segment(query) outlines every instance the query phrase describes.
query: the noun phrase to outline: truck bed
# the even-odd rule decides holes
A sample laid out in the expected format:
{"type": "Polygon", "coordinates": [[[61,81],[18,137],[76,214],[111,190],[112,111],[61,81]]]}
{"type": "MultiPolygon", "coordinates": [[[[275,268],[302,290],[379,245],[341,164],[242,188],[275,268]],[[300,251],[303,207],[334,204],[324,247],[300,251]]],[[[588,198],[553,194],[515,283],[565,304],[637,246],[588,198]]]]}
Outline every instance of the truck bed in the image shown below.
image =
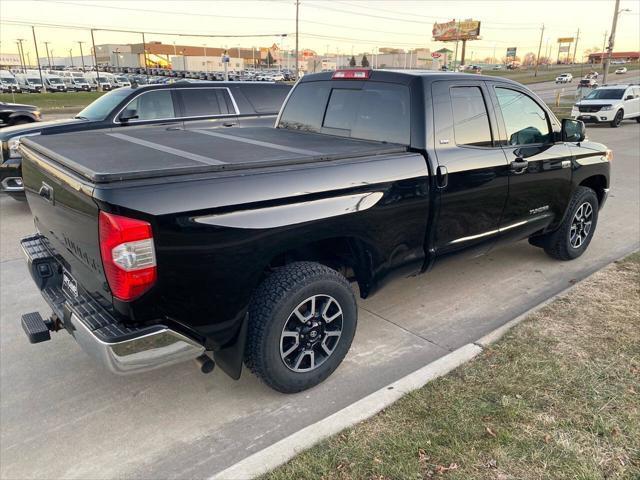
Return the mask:
{"type": "Polygon", "coordinates": [[[406,146],[267,127],[177,130],[163,127],[125,128],[47,136],[35,136],[22,139],[26,146],[95,183],[104,183],[132,179],[150,178],[170,175],[255,168],[291,164],[317,162],[354,157],[399,153],[407,150],[406,146]]]}

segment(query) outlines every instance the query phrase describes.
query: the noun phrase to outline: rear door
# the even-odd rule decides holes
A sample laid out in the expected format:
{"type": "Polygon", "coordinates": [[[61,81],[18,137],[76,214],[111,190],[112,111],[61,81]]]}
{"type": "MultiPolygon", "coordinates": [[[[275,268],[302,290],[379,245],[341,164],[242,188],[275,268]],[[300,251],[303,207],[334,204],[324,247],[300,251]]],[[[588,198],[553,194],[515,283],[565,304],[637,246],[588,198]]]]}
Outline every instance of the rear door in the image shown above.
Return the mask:
{"type": "Polygon", "coordinates": [[[222,87],[198,87],[196,88],[178,88],[175,90],[180,111],[179,116],[185,123],[185,128],[235,127],[238,123],[238,110],[234,100],[228,88],[222,87]]]}
{"type": "Polygon", "coordinates": [[[434,241],[437,255],[470,248],[475,254],[487,251],[495,240],[508,192],[508,170],[504,153],[499,144],[500,134],[486,86],[483,81],[465,81],[439,81],[433,83],[432,89],[434,112],[434,130],[435,146],[438,165],[437,180],[439,187],[440,204],[438,218],[435,224],[435,236],[434,241]]]}
{"type": "Polygon", "coordinates": [[[500,234],[506,241],[529,236],[533,233],[561,220],[572,192],[572,170],[571,151],[565,143],[557,140],[560,130],[560,125],[541,102],[524,89],[514,85],[489,82],[497,117],[505,133],[501,140],[508,164],[509,194],[507,203],[500,225],[500,234]]]}

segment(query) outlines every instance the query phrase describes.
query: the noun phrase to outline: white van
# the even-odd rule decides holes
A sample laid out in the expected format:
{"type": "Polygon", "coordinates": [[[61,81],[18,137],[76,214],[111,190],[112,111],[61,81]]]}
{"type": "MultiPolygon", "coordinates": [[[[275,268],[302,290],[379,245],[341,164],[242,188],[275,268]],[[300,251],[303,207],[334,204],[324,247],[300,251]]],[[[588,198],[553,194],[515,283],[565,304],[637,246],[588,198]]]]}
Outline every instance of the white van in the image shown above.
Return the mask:
{"type": "Polygon", "coordinates": [[[56,74],[46,73],[48,74],[43,75],[43,79],[45,84],[45,86],[48,92],[67,92],[68,88],[64,82],[62,77],[56,74]]]}
{"type": "Polygon", "coordinates": [[[114,87],[111,82],[107,75],[110,75],[105,72],[99,72],[99,77],[100,81],[98,86],[98,81],[96,71],[87,72],[85,76],[92,88],[97,90],[99,86],[103,91],[108,91],[113,89],[114,87]]]}
{"type": "Polygon", "coordinates": [[[68,89],[78,92],[81,91],[91,91],[92,88],[89,82],[85,77],[83,72],[75,71],[62,71],[61,75],[68,89]]]}
{"type": "Polygon", "coordinates": [[[23,92],[34,93],[41,93],[43,89],[42,83],[40,79],[39,73],[35,74],[29,73],[20,73],[15,76],[23,92]]]}
{"type": "Polygon", "coordinates": [[[0,70],[0,93],[21,93],[22,90],[18,82],[14,76],[10,71],[0,70]]]}

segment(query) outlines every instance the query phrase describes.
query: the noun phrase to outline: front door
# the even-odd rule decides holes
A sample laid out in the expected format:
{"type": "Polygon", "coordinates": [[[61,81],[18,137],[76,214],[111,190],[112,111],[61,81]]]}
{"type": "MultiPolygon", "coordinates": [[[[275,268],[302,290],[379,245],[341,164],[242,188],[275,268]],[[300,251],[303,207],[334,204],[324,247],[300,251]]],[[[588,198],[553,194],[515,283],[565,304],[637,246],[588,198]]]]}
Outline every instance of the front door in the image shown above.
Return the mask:
{"type": "Polygon", "coordinates": [[[451,82],[434,82],[432,88],[434,112],[434,132],[435,148],[438,166],[436,174],[439,190],[439,201],[438,216],[435,222],[435,237],[431,240],[438,255],[465,249],[477,254],[485,252],[496,239],[502,214],[508,194],[508,178],[507,163],[499,142],[498,126],[485,82],[474,80],[451,82]]]}
{"type": "Polygon", "coordinates": [[[560,126],[544,107],[525,90],[515,86],[489,82],[497,116],[505,133],[502,143],[509,167],[509,195],[500,225],[500,236],[505,240],[513,240],[527,237],[534,233],[559,224],[566,209],[571,195],[572,162],[570,149],[564,142],[558,141],[560,126]]]}

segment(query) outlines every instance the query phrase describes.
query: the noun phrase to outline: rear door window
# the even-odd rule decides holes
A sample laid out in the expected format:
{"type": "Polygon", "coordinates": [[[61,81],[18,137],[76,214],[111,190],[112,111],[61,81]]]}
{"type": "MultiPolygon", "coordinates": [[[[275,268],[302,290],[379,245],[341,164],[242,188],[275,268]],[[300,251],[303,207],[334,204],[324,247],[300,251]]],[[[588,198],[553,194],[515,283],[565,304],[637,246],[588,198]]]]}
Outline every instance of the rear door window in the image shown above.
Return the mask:
{"type": "Polygon", "coordinates": [[[216,88],[183,88],[176,91],[183,110],[182,117],[199,117],[221,115],[225,115],[231,113],[236,113],[228,107],[232,104],[229,97],[229,93],[226,89],[216,88]]]}
{"type": "Polygon", "coordinates": [[[171,119],[176,117],[173,102],[171,90],[153,90],[140,95],[127,105],[126,110],[135,110],[138,117],[136,120],[141,121],[150,120],[171,119]]]}
{"type": "Polygon", "coordinates": [[[450,90],[450,94],[452,103],[454,126],[454,134],[457,145],[469,146],[492,147],[492,138],[486,105],[480,88],[475,86],[469,86],[467,87],[455,87],[450,90]]]}

